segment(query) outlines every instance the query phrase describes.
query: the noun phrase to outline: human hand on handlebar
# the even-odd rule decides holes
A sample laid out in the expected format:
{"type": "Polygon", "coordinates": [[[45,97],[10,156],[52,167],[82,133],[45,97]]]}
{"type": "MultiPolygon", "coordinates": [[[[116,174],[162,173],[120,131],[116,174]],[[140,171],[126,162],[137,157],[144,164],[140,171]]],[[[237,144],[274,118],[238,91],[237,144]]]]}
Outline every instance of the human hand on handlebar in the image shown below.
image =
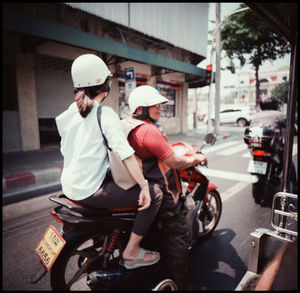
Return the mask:
{"type": "Polygon", "coordinates": [[[202,166],[206,166],[208,161],[207,162],[207,158],[202,153],[198,153],[194,156],[195,164],[196,165],[200,164],[202,166]]]}

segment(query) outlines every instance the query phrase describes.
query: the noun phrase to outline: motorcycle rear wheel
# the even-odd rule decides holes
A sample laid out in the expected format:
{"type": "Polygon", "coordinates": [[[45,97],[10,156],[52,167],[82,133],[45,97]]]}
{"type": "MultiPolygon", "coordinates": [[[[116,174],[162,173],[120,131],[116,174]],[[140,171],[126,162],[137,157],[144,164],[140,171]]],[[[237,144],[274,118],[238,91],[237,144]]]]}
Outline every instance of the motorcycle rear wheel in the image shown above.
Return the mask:
{"type": "Polygon", "coordinates": [[[203,205],[198,213],[198,218],[200,222],[198,235],[197,239],[199,240],[205,238],[210,235],[212,234],[212,233],[215,229],[220,219],[222,210],[222,203],[220,195],[218,191],[216,190],[211,190],[208,194],[207,198],[208,200],[203,202],[203,205]]]}
{"type": "MultiPolygon", "coordinates": [[[[68,240],[60,255],[52,267],[50,281],[52,290],[56,291],[57,290],[69,291],[78,290],[90,290],[90,288],[87,284],[87,275],[93,270],[100,268],[103,258],[100,256],[103,251],[103,245],[109,234],[103,232],[96,235],[93,233],[84,235],[76,236],[68,240]]],[[[122,245],[118,242],[118,247],[114,254],[114,258],[119,257],[122,253],[123,249],[122,245]]],[[[104,291],[110,288],[103,288],[104,291]]]]}

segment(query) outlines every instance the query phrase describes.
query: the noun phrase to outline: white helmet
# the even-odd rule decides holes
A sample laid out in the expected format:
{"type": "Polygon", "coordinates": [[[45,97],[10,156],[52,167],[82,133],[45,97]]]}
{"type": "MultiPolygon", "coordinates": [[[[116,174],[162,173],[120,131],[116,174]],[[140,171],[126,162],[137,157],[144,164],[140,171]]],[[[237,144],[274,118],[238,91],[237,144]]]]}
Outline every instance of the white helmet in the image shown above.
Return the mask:
{"type": "Polygon", "coordinates": [[[101,58],[95,55],[91,54],[83,54],[75,59],[73,63],[71,68],[71,72],[73,83],[75,88],[89,87],[103,84],[108,76],[111,76],[111,73],[107,66],[101,58]]]}
{"type": "Polygon", "coordinates": [[[159,104],[168,102],[168,99],[162,96],[154,87],[147,85],[143,85],[134,89],[130,94],[128,99],[129,107],[132,113],[134,113],[138,107],[142,106],[143,107],[147,107],[159,104]]]}

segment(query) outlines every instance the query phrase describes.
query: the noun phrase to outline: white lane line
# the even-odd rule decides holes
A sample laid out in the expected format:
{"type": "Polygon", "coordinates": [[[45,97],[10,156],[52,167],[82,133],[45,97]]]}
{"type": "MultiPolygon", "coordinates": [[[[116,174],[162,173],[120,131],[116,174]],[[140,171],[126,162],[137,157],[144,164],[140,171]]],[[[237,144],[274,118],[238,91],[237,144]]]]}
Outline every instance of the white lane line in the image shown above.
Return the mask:
{"type": "Polygon", "coordinates": [[[221,151],[217,153],[219,155],[228,156],[233,154],[239,152],[248,148],[246,144],[242,144],[244,145],[238,145],[234,147],[229,148],[225,150],[221,151]]]}
{"type": "Polygon", "coordinates": [[[292,156],[293,156],[297,155],[298,145],[299,144],[293,144],[293,151],[292,156]]]}
{"type": "Polygon", "coordinates": [[[203,151],[204,154],[214,152],[223,148],[234,145],[240,142],[238,141],[231,141],[229,142],[223,143],[223,144],[210,147],[204,148],[203,151]]]}
{"type": "Polygon", "coordinates": [[[202,169],[201,167],[201,172],[206,176],[216,177],[218,178],[229,179],[229,180],[252,183],[252,175],[250,174],[245,174],[234,172],[217,170],[213,169],[209,169],[204,167],[202,169]]]}
{"type": "Polygon", "coordinates": [[[229,188],[225,191],[221,193],[222,202],[224,202],[230,198],[234,195],[242,190],[250,184],[249,182],[240,182],[236,184],[229,188]]]}
{"type": "Polygon", "coordinates": [[[242,157],[246,158],[250,158],[251,156],[250,151],[248,151],[248,152],[242,155],[242,157]]]}

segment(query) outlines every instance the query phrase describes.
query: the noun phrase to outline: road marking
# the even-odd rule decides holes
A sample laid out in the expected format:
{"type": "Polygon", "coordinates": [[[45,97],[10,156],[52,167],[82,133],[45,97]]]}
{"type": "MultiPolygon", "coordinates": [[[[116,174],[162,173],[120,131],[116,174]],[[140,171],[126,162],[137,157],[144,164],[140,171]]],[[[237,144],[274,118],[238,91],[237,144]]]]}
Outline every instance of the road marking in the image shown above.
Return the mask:
{"type": "Polygon", "coordinates": [[[250,151],[249,151],[241,156],[244,158],[250,158],[251,156],[250,151]]]}
{"type": "Polygon", "coordinates": [[[234,147],[229,148],[220,152],[218,152],[218,155],[221,155],[228,156],[241,151],[247,148],[247,145],[245,144],[241,144],[243,145],[238,145],[234,147]]]}
{"type": "Polygon", "coordinates": [[[224,202],[242,190],[250,184],[249,182],[239,182],[231,187],[225,191],[221,193],[222,202],[224,202]]]}
{"type": "Polygon", "coordinates": [[[214,152],[223,148],[227,147],[232,146],[239,143],[239,141],[231,141],[224,143],[220,145],[214,146],[208,148],[203,151],[205,154],[209,153],[214,152]]]}
{"type": "Polygon", "coordinates": [[[234,172],[226,171],[204,168],[205,167],[201,168],[201,173],[202,173],[206,176],[208,176],[226,179],[245,182],[252,183],[252,175],[250,174],[245,174],[234,172]]]}
{"type": "Polygon", "coordinates": [[[297,155],[298,145],[299,144],[293,144],[293,151],[292,156],[293,156],[297,155]]]}

